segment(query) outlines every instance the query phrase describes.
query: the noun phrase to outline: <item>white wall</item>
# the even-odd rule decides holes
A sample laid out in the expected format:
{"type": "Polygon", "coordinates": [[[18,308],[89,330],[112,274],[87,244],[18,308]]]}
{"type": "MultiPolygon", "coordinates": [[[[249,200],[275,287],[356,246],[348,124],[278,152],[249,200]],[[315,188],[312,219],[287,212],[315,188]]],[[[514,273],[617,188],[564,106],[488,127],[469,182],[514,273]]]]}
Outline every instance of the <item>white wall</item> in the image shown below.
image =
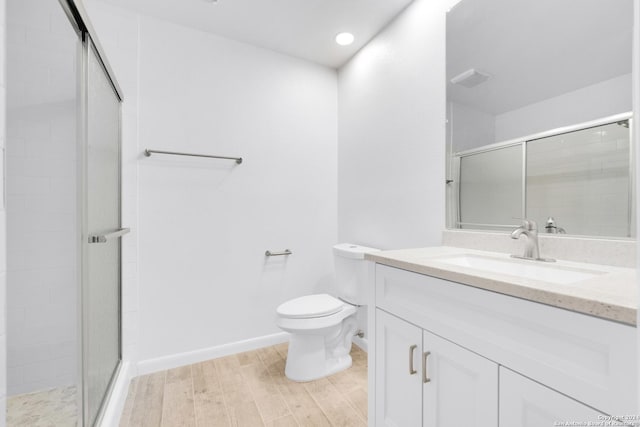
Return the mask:
{"type": "MultiPolygon", "coordinates": [[[[203,349],[279,332],[275,324],[275,307],[284,300],[330,287],[333,268],[331,246],[337,242],[336,222],[337,176],[336,74],[334,70],[219,37],[145,17],[140,17],[97,3],[89,5],[89,11],[119,80],[137,81],[138,140],[125,138],[125,145],[138,154],[138,224],[139,326],[138,359],[146,360],[203,349]],[[241,166],[229,161],[140,156],[144,148],[244,157],[241,166]],[[115,39],[137,27],[137,57],[127,59],[138,64],[136,69],[118,63],[115,39]],[[264,251],[291,248],[293,256],[266,259],[264,251]]],[[[126,106],[129,90],[124,87],[126,106]]],[[[125,307],[132,297],[125,296],[125,307]]]]}
{"type": "Polygon", "coordinates": [[[453,141],[454,152],[470,149],[498,142],[502,142],[565,126],[581,123],[633,110],[630,94],[631,88],[631,74],[627,74],[570,92],[533,104],[518,109],[493,116],[457,103],[450,103],[449,118],[453,141]]]}
{"type": "Polygon", "coordinates": [[[76,36],[59,4],[45,0],[13,0],[8,3],[9,26],[7,31],[8,61],[6,186],[7,196],[7,232],[8,374],[8,395],[20,394],[57,386],[75,384],[77,377],[77,291],[76,268],[77,253],[76,192],[76,98],[76,36]]]}
{"type": "Polygon", "coordinates": [[[485,145],[493,144],[495,141],[495,117],[491,114],[451,101],[448,105],[447,117],[448,127],[450,131],[449,137],[452,144],[454,153],[485,145]]]}
{"type": "MultiPolygon", "coordinates": [[[[6,336],[6,227],[5,198],[4,191],[5,173],[3,164],[0,168],[0,193],[3,201],[0,205],[0,427],[4,427],[6,423],[5,415],[6,411],[6,389],[7,382],[6,357],[7,353],[6,336]]],[[[3,158],[6,155],[5,150],[6,113],[5,115],[6,85],[5,59],[6,53],[5,35],[6,31],[6,5],[5,0],[0,0],[0,148],[3,158]]]]}
{"type": "Polygon", "coordinates": [[[339,240],[352,242],[385,249],[427,246],[440,244],[445,221],[445,35],[445,13],[448,1],[417,0],[339,71],[339,187],[338,220],[339,240]]]}
{"type": "Polygon", "coordinates": [[[497,115],[495,119],[495,142],[500,142],[544,131],[597,119],[633,110],[630,96],[631,86],[631,74],[627,74],[605,81],[509,112],[497,115]]]}

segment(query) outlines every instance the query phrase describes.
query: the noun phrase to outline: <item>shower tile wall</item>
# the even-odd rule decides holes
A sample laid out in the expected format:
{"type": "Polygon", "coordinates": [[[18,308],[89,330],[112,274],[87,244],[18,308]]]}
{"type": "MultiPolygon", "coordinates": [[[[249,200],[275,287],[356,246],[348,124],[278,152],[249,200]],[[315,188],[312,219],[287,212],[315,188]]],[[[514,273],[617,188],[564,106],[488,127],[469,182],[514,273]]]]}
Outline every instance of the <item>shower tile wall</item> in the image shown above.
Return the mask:
{"type": "Polygon", "coordinates": [[[8,336],[8,394],[12,395],[76,383],[77,359],[76,215],[75,74],[75,36],[57,1],[45,0],[9,0],[7,14],[11,17],[7,33],[7,47],[11,60],[7,71],[9,83],[7,97],[8,120],[7,139],[7,245],[9,254],[7,262],[8,336]]]}

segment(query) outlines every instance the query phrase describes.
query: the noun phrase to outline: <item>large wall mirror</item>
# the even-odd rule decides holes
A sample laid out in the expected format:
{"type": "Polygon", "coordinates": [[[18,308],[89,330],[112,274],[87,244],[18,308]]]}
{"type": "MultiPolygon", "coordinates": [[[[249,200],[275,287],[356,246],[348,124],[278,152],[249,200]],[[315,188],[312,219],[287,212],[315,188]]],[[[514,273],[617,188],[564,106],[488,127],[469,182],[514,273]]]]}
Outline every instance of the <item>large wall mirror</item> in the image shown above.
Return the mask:
{"type": "Polygon", "coordinates": [[[447,15],[447,226],[453,228],[509,231],[518,226],[522,217],[536,220],[540,233],[627,238],[635,237],[634,182],[632,103],[632,46],[633,0],[461,0],[447,15]]]}

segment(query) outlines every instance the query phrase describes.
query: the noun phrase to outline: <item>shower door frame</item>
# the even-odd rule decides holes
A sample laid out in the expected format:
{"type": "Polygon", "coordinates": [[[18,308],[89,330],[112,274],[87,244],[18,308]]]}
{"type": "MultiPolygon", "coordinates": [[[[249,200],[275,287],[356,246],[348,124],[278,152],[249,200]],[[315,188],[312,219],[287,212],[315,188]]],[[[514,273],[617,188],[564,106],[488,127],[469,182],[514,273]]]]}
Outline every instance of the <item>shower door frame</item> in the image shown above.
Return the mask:
{"type": "Polygon", "coordinates": [[[462,222],[461,202],[461,159],[475,155],[517,146],[522,146],[522,194],[520,218],[527,218],[527,156],[528,144],[542,139],[575,132],[628,120],[629,132],[629,170],[627,220],[627,236],[601,236],[573,235],[580,237],[620,240],[635,239],[637,235],[636,212],[636,175],[638,166],[635,160],[635,153],[637,149],[634,145],[635,126],[633,112],[629,111],[588,121],[549,130],[471,149],[450,153],[451,171],[449,176],[454,177],[451,183],[455,185],[450,191],[451,202],[447,216],[447,220],[452,222],[447,224],[447,229],[461,229],[469,231],[499,231],[516,228],[519,224],[485,224],[462,222]]]}
{"type": "Polygon", "coordinates": [[[120,237],[118,241],[119,248],[118,299],[118,360],[92,425],[88,405],[88,364],[87,357],[88,351],[87,305],[88,299],[84,288],[88,278],[87,262],[89,245],[87,224],[88,180],[87,167],[88,141],[88,62],[90,51],[97,57],[119,101],[118,134],[118,201],[119,205],[118,220],[122,224],[122,110],[123,94],[87,14],[80,0],[59,0],[60,5],[68,17],[73,28],[78,36],[77,71],[78,96],[77,109],[78,113],[77,140],[77,176],[79,180],[77,199],[78,225],[80,230],[81,248],[78,255],[78,291],[80,328],[78,332],[80,345],[78,349],[81,361],[79,368],[81,391],[79,395],[79,425],[86,427],[93,425],[99,425],[104,415],[106,406],[122,366],[122,245],[120,237]]]}
{"type": "Polygon", "coordinates": [[[118,160],[118,181],[117,185],[118,197],[118,228],[121,228],[122,220],[122,173],[122,99],[105,65],[93,39],[89,33],[85,31],[82,36],[80,67],[81,72],[80,81],[80,129],[81,135],[79,147],[79,166],[81,170],[81,195],[79,199],[81,204],[82,232],[81,264],[80,273],[82,277],[81,287],[82,314],[81,318],[82,338],[82,417],[84,426],[99,425],[104,414],[106,403],[111,395],[122,365],[122,239],[117,237],[118,253],[119,259],[117,284],[118,350],[118,359],[94,419],[89,406],[89,376],[90,298],[86,290],[90,280],[89,273],[89,237],[90,231],[88,226],[89,196],[88,167],[89,119],[88,115],[89,101],[89,56],[94,54],[101,64],[102,68],[110,82],[118,101],[118,138],[117,142],[118,160]]]}

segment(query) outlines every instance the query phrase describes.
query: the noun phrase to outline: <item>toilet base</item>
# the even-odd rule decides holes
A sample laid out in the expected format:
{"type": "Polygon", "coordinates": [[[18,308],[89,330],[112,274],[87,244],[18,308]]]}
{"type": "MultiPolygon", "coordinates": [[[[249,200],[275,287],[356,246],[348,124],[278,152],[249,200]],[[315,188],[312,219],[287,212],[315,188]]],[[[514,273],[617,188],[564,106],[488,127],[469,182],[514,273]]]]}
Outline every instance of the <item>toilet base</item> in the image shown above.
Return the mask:
{"type": "Polygon", "coordinates": [[[292,334],[290,340],[285,369],[285,374],[288,379],[298,382],[306,382],[322,378],[336,373],[346,369],[352,366],[352,359],[349,353],[350,348],[338,349],[334,349],[333,354],[328,356],[325,340],[326,337],[322,335],[306,335],[292,334]]]}
{"type": "Polygon", "coordinates": [[[285,369],[285,376],[291,380],[299,382],[311,381],[331,375],[348,368],[353,364],[350,353],[353,337],[356,332],[358,324],[356,317],[357,307],[345,303],[339,312],[326,316],[295,319],[279,317],[277,323],[279,327],[290,334],[289,346],[285,369]]]}

